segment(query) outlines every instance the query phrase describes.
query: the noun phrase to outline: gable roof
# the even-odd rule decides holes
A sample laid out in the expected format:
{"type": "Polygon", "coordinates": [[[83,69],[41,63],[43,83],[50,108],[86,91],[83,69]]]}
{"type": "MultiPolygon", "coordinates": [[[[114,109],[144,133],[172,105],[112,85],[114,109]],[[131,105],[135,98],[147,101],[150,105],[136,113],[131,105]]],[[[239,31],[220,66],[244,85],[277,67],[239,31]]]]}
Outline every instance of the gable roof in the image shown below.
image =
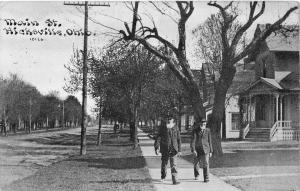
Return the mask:
{"type": "Polygon", "coordinates": [[[261,78],[255,81],[255,82],[251,84],[242,91],[244,92],[250,90],[250,89],[260,83],[263,83],[275,89],[281,89],[279,90],[283,89],[278,82],[277,83],[275,79],[268,78],[264,78],[260,77],[261,78]]]}
{"type": "Polygon", "coordinates": [[[275,80],[279,83],[284,79],[290,74],[292,73],[289,71],[275,71],[275,80]]]}
{"type": "Polygon", "coordinates": [[[261,80],[274,87],[278,89],[283,89],[275,79],[267,78],[262,78],[261,76],[261,80]]]}

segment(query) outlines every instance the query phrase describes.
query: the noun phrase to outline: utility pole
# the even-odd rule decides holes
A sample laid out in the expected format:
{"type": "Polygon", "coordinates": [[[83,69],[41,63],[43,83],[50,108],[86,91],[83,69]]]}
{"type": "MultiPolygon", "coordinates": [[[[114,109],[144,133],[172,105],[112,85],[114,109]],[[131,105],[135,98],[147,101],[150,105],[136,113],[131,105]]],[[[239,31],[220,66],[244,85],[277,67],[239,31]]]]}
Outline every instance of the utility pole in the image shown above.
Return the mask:
{"type": "Polygon", "coordinates": [[[87,117],[87,41],[88,35],[87,37],[88,27],[88,6],[111,6],[108,4],[102,4],[99,2],[88,3],[88,1],[84,1],[86,2],[64,2],[64,5],[80,6],[84,6],[85,7],[84,28],[84,39],[83,58],[83,77],[82,96],[82,115],[81,134],[81,144],[80,155],[85,155],[86,153],[86,137],[87,117]]]}
{"type": "Polygon", "coordinates": [[[31,131],[31,125],[32,121],[31,123],[32,119],[32,107],[31,109],[32,105],[32,99],[30,94],[29,107],[29,131],[28,132],[30,135],[31,131]]]}

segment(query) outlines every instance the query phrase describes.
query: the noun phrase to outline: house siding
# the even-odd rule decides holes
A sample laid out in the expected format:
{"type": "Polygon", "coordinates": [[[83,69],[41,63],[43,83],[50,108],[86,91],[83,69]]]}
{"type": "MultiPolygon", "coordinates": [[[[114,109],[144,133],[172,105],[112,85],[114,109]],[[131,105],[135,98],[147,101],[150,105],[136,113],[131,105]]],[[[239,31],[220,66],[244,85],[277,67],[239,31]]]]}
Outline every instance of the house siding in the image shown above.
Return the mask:
{"type": "Polygon", "coordinates": [[[235,113],[239,113],[238,98],[238,96],[234,96],[230,97],[226,105],[225,111],[226,125],[226,138],[239,138],[239,130],[232,130],[232,115],[235,113]]]}

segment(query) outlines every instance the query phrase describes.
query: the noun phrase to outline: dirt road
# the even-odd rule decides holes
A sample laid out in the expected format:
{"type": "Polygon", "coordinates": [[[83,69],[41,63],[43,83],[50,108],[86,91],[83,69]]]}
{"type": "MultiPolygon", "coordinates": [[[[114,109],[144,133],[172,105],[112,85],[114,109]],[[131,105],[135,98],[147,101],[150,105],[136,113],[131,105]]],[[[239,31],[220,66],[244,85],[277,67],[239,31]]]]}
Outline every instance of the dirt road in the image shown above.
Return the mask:
{"type": "MultiPolygon", "coordinates": [[[[48,166],[54,163],[62,160],[68,157],[79,153],[80,145],[80,127],[75,129],[69,129],[61,131],[39,133],[16,136],[0,137],[0,188],[11,183],[12,182],[19,179],[22,179],[33,174],[43,167],[48,166]]],[[[95,131],[97,131],[96,127],[90,127],[86,130],[88,135],[95,131]]]]}

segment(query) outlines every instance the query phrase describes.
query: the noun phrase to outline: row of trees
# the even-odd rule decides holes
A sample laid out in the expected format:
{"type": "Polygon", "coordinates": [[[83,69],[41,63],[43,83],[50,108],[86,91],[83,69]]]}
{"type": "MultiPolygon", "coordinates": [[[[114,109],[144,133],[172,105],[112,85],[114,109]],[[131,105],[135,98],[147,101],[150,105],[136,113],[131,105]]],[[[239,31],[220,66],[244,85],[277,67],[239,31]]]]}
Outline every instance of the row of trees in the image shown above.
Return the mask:
{"type": "MultiPolygon", "coordinates": [[[[129,44],[124,41],[120,41],[116,43],[112,42],[108,49],[100,51],[92,51],[89,55],[89,92],[96,101],[99,109],[99,116],[104,118],[113,120],[120,123],[128,124],[130,127],[132,140],[137,144],[137,125],[138,121],[150,122],[154,124],[164,115],[179,115],[179,110],[183,105],[183,91],[182,86],[162,60],[156,57],[140,45],[134,44],[129,44]]],[[[71,92],[80,89],[80,83],[76,83],[75,79],[81,79],[81,72],[82,60],[78,59],[79,55],[76,49],[70,62],[66,67],[70,73],[70,79],[65,89],[71,92]]]]}
{"type": "Polygon", "coordinates": [[[64,101],[60,99],[57,92],[52,92],[44,96],[33,86],[27,83],[15,74],[10,74],[9,78],[0,78],[0,116],[2,127],[1,131],[6,134],[8,130],[15,133],[18,131],[25,131],[29,133],[33,130],[45,128],[45,129],[52,128],[59,126],[79,126],[81,119],[81,106],[76,97],[72,96],[68,96],[64,101]]]}

